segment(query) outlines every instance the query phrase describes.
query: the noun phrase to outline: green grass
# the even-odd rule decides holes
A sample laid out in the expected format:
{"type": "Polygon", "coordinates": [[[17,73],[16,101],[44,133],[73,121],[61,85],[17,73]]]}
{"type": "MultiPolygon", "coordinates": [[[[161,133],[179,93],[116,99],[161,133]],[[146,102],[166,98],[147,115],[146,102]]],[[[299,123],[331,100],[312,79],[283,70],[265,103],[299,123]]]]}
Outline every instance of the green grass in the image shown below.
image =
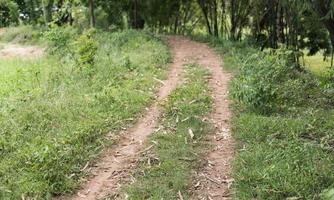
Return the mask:
{"type": "Polygon", "coordinates": [[[323,76],[328,76],[329,71],[331,64],[330,58],[327,58],[326,62],[325,60],[324,62],[323,57],[321,54],[317,54],[313,56],[306,56],[305,59],[305,67],[313,73],[319,76],[325,77],[323,76]]]}
{"type": "Polygon", "coordinates": [[[132,122],[151,101],[156,90],[157,82],[151,77],[164,78],[169,55],[168,49],[162,44],[160,40],[144,33],[132,31],[113,33],[99,33],[95,39],[99,43],[98,50],[92,72],[88,74],[77,68],[76,64],[68,57],[47,56],[36,60],[0,60],[0,110],[0,199],[19,199],[23,196],[39,199],[50,199],[53,195],[69,193],[77,186],[78,181],[83,174],[80,170],[87,162],[92,160],[105,145],[109,145],[111,141],[107,141],[103,138],[108,132],[115,133],[132,122]]]}
{"type": "MultiPolygon", "coordinates": [[[[327,94],[320,83],[325,81],[328,62],[324,63],[320,56],[306,57],[307,68],[311,72],[301,73],[289,82],[276,82],[271,84],[276,87],[276,84],[286,85],[286,92],[282,94],[297,100],[297,102],[286,102],[279,111],[274,110],[264,113],[249,108],[232,97],[234,116],[232,122],[234,136],[239,143],[234,163],[234,199],[243,200],[255,199],[262,200],[301,199],[313,200],[324,199],[334,199],[334,176],[332,172],[334,168],[334,121],[332,97],[327,94]],[[296,87],[296,83],[308,84],[310,88],[296,87]],[[309,83],[311,79],[313,83],[309,83]]],[[[211,40],[210,44],[222,55],[225,61],[225,68],[235,73],[237,81],[240,68],[251,54],[257,53],[257,50],[250,47],[244,47],[237,43],[235,48],[233,43],[223,41],[211,40]]],[[[233,93],[235,88],[231,87],[229,92],[233,93]]],[[[242,87],[249,87],[245,83],[242,87]]],[[[249,72],[249,76],[254,75],[249,72]]]]}
{"type": "Polygon", "coordinates": [[[205,78],[208,72],[196,66],[191,65],[187,69],[186,82],[170,95],[167,103],[164,107],[165,111],[160,123],[160,130],[153,134],[150,139],[154,145],[153,153],[148,156],[152,159],[151,165],[147,164],[147,159],[143,158],[139,168],[135,171],[134,175],[136,182],[125,189],[130,199],[158,199],[177,199],[179,190],[187,200],[188,196],[187,191],[191,177],[193,171],[199,167],[199,155],[205,146],[203,140],[207,134],[212,131],[212,126],[207,122],[201,120],[210,113],[212,100],[208,92],[207,82],[205,78]],[[189,129],[193,130],[194,136],[192,139],[189,133],[189,129]]]}
{"type": "MultiPolygon", "coordinates": [[[[317,124],[313,122],[318,116],[313,116],[305,119],[305,115],[297,118],[291,118],[282,116],[278,117],[268,117],[251,114],[241,114],[233,123],[234,127],[235,137],[244,144],[243,149],[239,151],[235,163],[234,173],[236,194],[236,199],[284,199],[288,198],[303,199],[320,199],[321,194],[324,190],[334,186],[334,176],[332,172],[334,165],[334,161],[331,146],[327,142],[333,140],[334,136],[330,131],[334,128],[333,122],[328,122],[329,127],[319,129],[325,124],[317,124]]],[[[326,120],[333,120],[332,117],[326,120]]]]}
{"type": "Polygon", "coordinates": [[[29,44],[34,44],[39,43],[41,42],[40,37],[42,30],[43,29],[31,26],[17,26],[19,27],[4,28],[3,27],[2,32],[0,35],[0,42],[6,43],[10,42],[14,43],[29,44]]]}

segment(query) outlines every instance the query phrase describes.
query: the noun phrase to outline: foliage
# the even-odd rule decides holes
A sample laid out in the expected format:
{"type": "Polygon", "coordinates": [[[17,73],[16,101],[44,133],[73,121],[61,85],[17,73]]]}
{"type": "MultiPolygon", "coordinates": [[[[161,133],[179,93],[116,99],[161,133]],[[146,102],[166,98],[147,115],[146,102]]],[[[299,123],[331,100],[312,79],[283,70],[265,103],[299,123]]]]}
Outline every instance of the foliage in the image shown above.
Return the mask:
{"type": "Polygon", "coordinates": [[[74,39],[77,35],[77,31],[74,29],[70,27],[62,27],[54,26],[48,30],[43,33],[43,37],[44,39],[48,44],[48,46],[50,53],[58,53],[62,55],[66,55],[67,54],[72,53],[72,48],[71,46],[74,39]]]}
{"type": "Polygon", "coordinates": [[[292,52],[284,50],[280,50],[270,53],[257,53],[252,55],[246,59],[240,68],[240,72],[234,82],[233,80],[232,96],[245,105],[256,110],[264,112],[285,108],[287,106],[296,106],[304,102],[305,99],[309,98],[309,93],[306,92],[318,87],[319,83],[315,79],[299,69],[290,61],[292,52]]]}
{"type": "Polygon", "coordinates": [[[334,166],[333,151],[334,136],[332,131],[334,127],[333,118],[333,109],[332,96],[327,96],[319,82],[332,82],[327,79],[317,80],[317,77],[306,71],[297,70],[289,61],[289,54],[286,50],[273,53],[257,52],[251,49],[238,53],[229,55],[228,50],[236,47],[226,47],[226,42],[220,40],[221,45],[216,45],[224,50],[224,59],[233,60],[233,67],[227,65],[227,69],[239,67],[239,70],[233,70],[237,75],[231,87],[232,98],[234,102],[233,106],[235,115],[233,119],[233,133],[239,144],[234,164],[234,186],[235,194],[234,198],[243,200],[254,199],[326,199],[331,198],[334,178],[331,172],[334,166]],[[241,95],[248,95],[252,98],[248,98],[241,95]],[[270,96],[272,91],[275,96],[270,96]]]}
{"type": "MultiPolygon", "coordinates": [[[[333,187],[334,177],[331,172],[334,166],[333,153],[328,147],[333,148],[319,141],[327,138],[329,142],[334,136],[330,131],[333,127],[333,122],[327,121],[326,125],[315,123],[314,120],[318,120],[321,115],[314,113],[310,117],[306,116],[311,112],[305,112],[299,117],[267,117],[250,114],[243,114],[234,121],[234,129],[235,135],[238,140],[243,142],[244,148],[239,152],[235,162],[234,174],[236,191],[236,198],[241,199],[285,199],[289,198],[302,199],[320,199],[321,192],[325,189],[333,187]],[[327,136],[324,131],[328,132],[327,136]]],[[[324,119],[333,121],[332,117],[324,119]]]]}
{"type": "Polygon", "coordinates": [[[155,161],[148,165],[145,158],[133,175],[138,179],[135,183],[125,188],[130,199],[177,199],[179,190],[185,198],[188,196],[187,191],[188,181],[191,175],[191,171],[199,167],[199,158],[196,154],[201,152],[204,147],[203,137],[211,131],[211,126],[208,122],[204,122],[202,118],[209,114],[212,101],[208,92],[208,87],[205,78],[207,72],[195,65],[191,65],[187,67],[185,84],[175,90],[168,99],[168,101],[164,106],[164,116],[160,122],[160,129],[149,139],[155,143],[153,153],[149,155],[155,161]],[[189,134],[189,129],[191,129],[194,135],[193,139],[189,134]]]}
{"type": "Polygon", "coordinates": [[[13,24],[17,24],[18,23],[18,19],[19,13],[18,6],[15,1],[11,0],[0,0],[0,27],[5,27],[13,24]]]}
{"type": "Polygon", "coordinates": [[[216,37],[227,38],[238,41],[249,37],[263,48],[277,48],[282,44],[290,49],[297,51],[305,48],[309,50],[309,54],[313,55],[324,49],[327,56],[330,52],[334,37],[333,3],[329,0],[305,0],[301,1],[287,0],[276,1],[268,0],[212,0],[208,1],[200,0],[154,0],[125,0],[121,1],[113,0],[91,0],[87,1],[77,0],[0,0],[3,26],[8,26],[12,23],[17,24],[19,21],[26,24],[41,25],[73,26],[81,31],[91,26],[99,29],[110,30],[116,30],[129,28],[140,29],[148,29],[154,32],[165,32],[179,34],[203,33],[207,28],[207,33],[216,37]]]}
{"type": "Polygon", "coordinates": [[[75,53],[77,65],[81,67],[82,68],[90,68],[93,66],[95,57],[97,52],[97,45],[93,38],[94,30],[88,30],[81,35],[75,43],[74,45],[76,49],[75,48],[75,53]]]}
{"type": "MultiPolygon", "coordinates": [[[[0,127],[0,199],[18,199],[22,198],[49,199],[55,195],[71,192],[84,174],[81,170],[87,162],[92,163],[93,159],[103,147],[114,141],[104,139],[107,133],[114,134],[138,116],[153,98],[157,83],[152,77],[163,79],[166,65],[169,55],[166,47],[158,40],[140,32],[132,31],[113,33],[99,33],[95,36],[98,46],[93,73],[76,73],[77,66],[73,60],[55,54],[36,60],[23,60],[17,59],[0,61],[0,69],[2,76],[0,76],[0,127]],[[130,71],[122,65],[122,59],[119,59],[124,55],[128,55],[131,60],[131,64],[136,66],[135,70],[130,71]],[[116,37],[126,41],[121,45],[115,46],[113,42],[116,37]],[[140,43],[140,48],[135,45],[140,43]]],[[[56,37],[54,32],[51,37],[56,37]]]]}
{"type": "Polygon", "coordinates": [[[19,26],[17,27],[5,28],[1,34],[0,37],[0,41],[8,43],[8,42],[24,44],[29,43],[36,43],[40,42],[40,31],[38,28],[30,26],[19,26]]]}

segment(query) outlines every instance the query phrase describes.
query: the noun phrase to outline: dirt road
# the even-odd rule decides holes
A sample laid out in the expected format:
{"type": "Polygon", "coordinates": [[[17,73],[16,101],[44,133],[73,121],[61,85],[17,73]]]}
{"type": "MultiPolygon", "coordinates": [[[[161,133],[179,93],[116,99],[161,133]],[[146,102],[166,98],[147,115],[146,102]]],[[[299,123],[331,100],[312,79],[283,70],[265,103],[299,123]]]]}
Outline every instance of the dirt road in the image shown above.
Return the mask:
{"type": "Polygon", "coordinates": [[[231,75],[222,71],[220,58],[205,44],[194,42],[188,39],[181,37],[173,36],[166,39],[173,55],[173,61],[170,67],[169,76],[163,83],[159,91],[155,102],[137,122],[133,127],[121,134],[120,138],[116,146],[105,150],[95,166],[92,170],[93,177],[87,181],[75,195],[71,197],[61,197],[61,199],[69,199],[80,200],[78,199],[93,200],[109,196],[117,198],[119,194],[120,184],[125,180],[130,178],[129,171],[133,166],[140,153],[146,149],[145,142],[149,135],[155,131],[160,113],[158,102],[164,101],[168,96],[181,82],[182,78],[183,66],[190,63],[197,63],[206,68],[211,72],[210,85],[214,102],[212,120],[216,127],[216,133],[209,138],[210,142],[214,147],[205,156],[206,164],[196,177],[192,189],[194,199],[230,199],[230,194],[229,187],[232,182],[231,175],[231,159],[233,158],[234,146],[234,141],[230,135],[229,126],[229,122],[230,114],[227,88],[231,75]]]}

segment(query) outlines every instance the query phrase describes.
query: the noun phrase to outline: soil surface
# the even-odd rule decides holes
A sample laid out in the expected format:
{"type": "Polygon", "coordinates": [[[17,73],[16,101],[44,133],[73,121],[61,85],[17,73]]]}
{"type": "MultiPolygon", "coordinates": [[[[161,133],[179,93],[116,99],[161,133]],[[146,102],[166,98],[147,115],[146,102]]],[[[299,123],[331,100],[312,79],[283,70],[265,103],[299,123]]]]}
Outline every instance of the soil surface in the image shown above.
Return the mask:
{"type": "Polygon", "coordinates": [[[14,58],[22,58],[26,59],[37,58],[42,56],[44,52],[44,49],[38,46],[30,46],[15,44],[6,44],[2,46],[0,46],[0,59],[3,58],[3,59],[14,58]]]}
{"type": "Polygon", "coordinates": [[[232,194],[230,188],[233,182],[232,175],[232,161],[234,156],[235,142],[231,135],[229,121],[230,123],[231,113],[229,108],[228,85],[232,75],[222,70],[222,62],[219,56],[205,44],[192,42],[195,50],[196,48],[195,54],[199,64],[207,69],[212,73],[209,82],[210,88],[212,89],[213,105],[212,120],[215,126],[215,133],[208,138],[208,143],[212,146],[211,150],[207,152],[203,159],[205,164],[201,171],[197,172],[193,182],[192,192],[194,192],[193,199],[214,200],[223,200],[232,199],[232,194]]]}
{"type": "Polygon", "coordinates": [[[207,139],[212,148],[205,156],[205,164],[201,170],[194,177],[193,186],[191,187],[192,199],[230,199],[231,194],[229,188],[232,182],[231,175],[231,161],[233,157],[234,149],[234,142],[230,134],[229,125],[230,114],[228,96],[228,85],[231,75],[222,71],[220,58],[207,45],[189,40],[183,37],[171,36],[166,39],[173,55],[173,59],[167,80],[163,81],[154,104],[148,108],[146,113],[140,118],[134,126],[120,135],[117,144],[109,149],[104,150],[101,156],[97,161],[93,169],[86,166],[92,175],[72,197],[60,197],[60,199],[89,200],[102,199],[108,196],[110,199],[120,199],[124,198],[120,192],[121,184],[131,180],[130,170],[134,168],[141,153],[147,151],[147,138],[154,132],[157,127],[160,114],[159,103],[165,100],[168,96],[182,81],[183,68],[185,64],[197,63],[211,71],[211,76],[209,81],[214,101],[212,116],[212,120],[216,128],[216,133],[207,139]]]}

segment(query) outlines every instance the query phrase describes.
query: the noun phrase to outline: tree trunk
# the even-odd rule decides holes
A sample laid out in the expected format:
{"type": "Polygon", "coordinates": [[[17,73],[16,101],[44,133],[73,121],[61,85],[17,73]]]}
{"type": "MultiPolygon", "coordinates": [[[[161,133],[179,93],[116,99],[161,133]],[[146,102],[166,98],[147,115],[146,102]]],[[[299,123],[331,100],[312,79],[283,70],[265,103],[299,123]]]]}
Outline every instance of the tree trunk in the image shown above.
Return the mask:
{"type": "Polygon", "coordinates": [[[237,28],[237,7],[236,9],[237,5],[237,0],[231,0],[230,5],[231,3],[231,31],[230,36],[232,40],[236,40],[237,28]]]}
{"type": "Polygon", "coordinates": [[[35,11],[35,7],[34,0],[30,0],[30,20],[34,25],[36,21],[35,11]]]}
{"type": "Polygon", "coordinates": [[[52,21],[52,12],[53,0],[42,0],[43,15],[45,24],[47,24],[52,21]]]}
{"type": "Polygon", "coordinates": [[[334,49],[334,21],[333,17],[329,16],[325,16],[330,12],[331,8],[331,1],[327,0],[315,0],[311,2],[314,10],[319,16],[321,18],[324,25],[328,31],[330,35],[331,45],[332,43],[332,49],[334,49]]]}
{"type": "Polygon", "coordinates": [[[212,35],[212,31],[209,19],[208,11],[207,6],[205,0],[198,0],[198,3],[204,16],[204,17],[208,31],[209,34],[212,35]]]}
{"type": "Polygon", "coordinates": [[[222,0],[221,3],[222,16],[220,17],[222,17],[221,20],[222,20],[221,23],[221,35],[224,37],[225,32],[226,28],[225,30],[226,22],[226,4],[225,0],[222,0]]]}
{"type": "Polygon", "coordinates": [[[94,9],[94,0],[89,0],[89,6],[90,20],[90,24],[91,28],[94,28],[96,23],[94,9]]]}
{"type": "Polygon", "coordinates": [[[218,19],[218,8],[217,1],[215,0],[213,0],[212,10],[213,14],[213,22],[214,32],[214,36],[217,37],[219,36],[218,19]]]}

